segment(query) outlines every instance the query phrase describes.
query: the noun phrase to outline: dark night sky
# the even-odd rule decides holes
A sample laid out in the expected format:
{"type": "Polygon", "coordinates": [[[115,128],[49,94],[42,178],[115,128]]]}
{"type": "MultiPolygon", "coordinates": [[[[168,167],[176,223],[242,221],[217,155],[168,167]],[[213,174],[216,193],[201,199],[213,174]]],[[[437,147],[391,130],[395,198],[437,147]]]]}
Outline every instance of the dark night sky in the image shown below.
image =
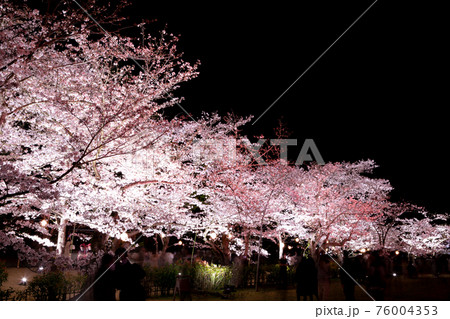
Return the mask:
{"type": "MultiPolygon", "coordinates": [[[[246,133],[251,136],[263,133],[268,137],[275,137],[272,131],[281,117],[300,143],[306,138],[314,139],[325,161],[354,161],[371,158],[381,166],[376,171],[376,176],[388,178],[396,189],[394,195],[426,206],[431,210],[448,211],[447,199],[449,171],[445,166],[447,159],[447,129],[448,116],[444,112],[448,99],[444,92],[448,71],[445,58],[449,51],[443,48],[448,39],[448,20],[444,15],[443,1],[379,0],[255,125],[248,125],[246,133]]],[[[168,31],[181,35],[180,49],[185,52],[185,59],[194,62],[198,59],[202,62],[199,77],[183,85],[178,94],[187,98],[181,105],[195,116],[203,111],[224,113],[232,111],[240,115],[254,114],[256,119],[322,53],[340,36],[373,1],[361,0],[308,1],[284,2],[245,2],[154,1],[134,0],[132,15],[159,20],[151,27],[159,29],[167,25],[168,31]]],[[[290,147],[288,152],[296,157],[300,148],[290,147]]]]}

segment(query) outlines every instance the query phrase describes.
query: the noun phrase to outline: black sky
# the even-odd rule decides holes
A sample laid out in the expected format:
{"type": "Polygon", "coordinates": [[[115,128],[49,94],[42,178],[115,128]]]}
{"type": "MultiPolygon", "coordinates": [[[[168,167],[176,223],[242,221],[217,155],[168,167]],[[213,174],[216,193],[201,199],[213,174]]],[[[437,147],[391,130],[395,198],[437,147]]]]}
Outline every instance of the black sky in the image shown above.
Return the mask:
{"type": "MultiPolygon", "coordinates": [[[[394,195],[438,211],[448,211],[448,183],[450,175],[447,163],[448,116],[445,112],[449,104],[446,89],[448,85],[447,48],[449,27],[442,1],[379,0],[255,125],[248,125],[246,133],[251,136],[262,133],[269,137],[275,137],[272,131],[281,117],[297,139],[313,138],[326,161],[356,161],[362,159],[374,159],[380,166],[375,176],[388,178],[396,189],[394,195]]],[[[134,0],[131,14],[136,17],[158,20],[151,28],[159,29],[167,25],[168,31],[180,35],[180,48],[188,61],[201,60],[200,76],[184,85],[178,92],[187,99],[181,105],[195,116],[203,111],[224,113],[232,111],[240,115],[255,114],[255,119],[323,53],[373,2],[365,0],[246,2],[152,1],[134,0]]],[[[300,148],[291,147],[288,151],[296,157],[300,148]]]]}

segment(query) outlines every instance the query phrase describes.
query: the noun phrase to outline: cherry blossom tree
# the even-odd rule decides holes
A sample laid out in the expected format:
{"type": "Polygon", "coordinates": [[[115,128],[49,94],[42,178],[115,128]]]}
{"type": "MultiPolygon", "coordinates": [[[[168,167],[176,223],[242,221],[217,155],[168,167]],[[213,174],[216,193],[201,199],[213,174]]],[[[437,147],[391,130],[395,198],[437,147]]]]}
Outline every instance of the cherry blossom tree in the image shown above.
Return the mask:
{"type": "MultiPolygon", "coordinates": [[[[3,0],[0,6],[2,19],[0,35],[2,50],[0,57],[1,150],[0,185],[0,208],[2,214],[26,215],[49,214],[49,209],[56,216],[60,236],[57,249],[61,254],[69,211],[78,213],[77,206],[85,200],[73,201],[73,197],[81,197],[90,191],[92,198],[99,189],[114,188],[114,175],[102,177],[102,168],[120,157],[150,148],[162,136],[167,133],[171,124],[161,118],[160,113],[162,109],[175,105],[181,100],[170,95],[180,83],[195,77],[197,66],[183,61],[176,47],[177,38],[162,31],[159,37],[146,36],[137,44],[133,39],[116,35],[94,36],[86,16],[76,11],[63,11],[61,15],[41,16],[38,10],[15,8],[3,0]],[[72,25],[73,21],[85,21],[72,25]]],[[[96,14],[104,11],[100,9],[93,9],[96,14]]],[[[109,197],[102,194],[103,201],[109,197]]]]}
{"type": "Polygon", "coordinates": [[[299,176],[296,184],[289,190],[297,206],[294,212],[295,219],[294,223],[297,227],[297,234],[291,234],[309,241],[313,256],[322,250],[324,251],[329,247],[343,247],[354,239],[367,233],[370,222],[380,217],[383,210],[388,204],[388,195],[392,188],[387,180],[369,178],[365,175],[375,169],[375,164],[371,161],[364,161],[353,164],[343,163],[327,164],[323,166],[312,166],[305,171],[298,169],[299,176]]]}
{"type": "MultiPolygon", "coordinates": [[[[412,253],[442,252],[448,239],[448,227],[425,212],[418,218],[402,218],[411,206],[389,202],[392,187],[387,180],[369,177],[377,165],[373,162],[315,164],[299,166],[288,163],[280,142],[286,132],[277,131],[277,143],[269,143],[261,136],[254,144],[241,134],[241,129],[250,119],[231,115],[205,114],[196,120],[164,117],[164,110],[181,102],[173,94],[180,84],[197,76],[198,63],[186,63],[177,49],[177,37],[162,30],[157,36],[142,34],[140,39],[122,36],[116,32],[106,33],[78,8],[65,1],[46,13],[0,0],[0,223],[1,245],[19,249],[35,261],[37,255],[51,256],[34,247],[54,248],[59,256],[68,251],[67,232],[81,225],[113,238],[131,241],[143,236],[159,236],[166,251],[171,237],[181,238],[190,234],[222,256],[224,264],[230,261],[231,250],[248,257],[253,251],[263,252],[262,238],[278,242],[281,258],[285,237],[295,237],[309,242],[313,253],[333,247],[359,248],[364,245],[380,249],[400,248],[412,253]]],[[[112,26],[122,20],[112,7],[94,6],[94,2],[88,1],[85,7],[102,24],[112,26]]]]}

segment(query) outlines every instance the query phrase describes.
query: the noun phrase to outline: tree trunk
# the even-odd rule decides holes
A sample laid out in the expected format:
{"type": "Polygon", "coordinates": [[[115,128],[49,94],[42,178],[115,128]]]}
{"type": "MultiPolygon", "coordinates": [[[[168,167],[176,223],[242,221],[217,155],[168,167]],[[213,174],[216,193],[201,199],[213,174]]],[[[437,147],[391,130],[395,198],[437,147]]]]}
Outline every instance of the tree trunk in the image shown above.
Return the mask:
{"type": "Polygon", "coordinates": [[[156,250],[157,262],[159,266],[163,266],[165,263],[165,256],[166,252],[169,247],[170,238],[169,236],[159,235],[162,243],[161,251],[160,254],[158,250],[157,252],[156,250]]]}
{"type": "Polygon", "coordinates": [[[66,242],[66,229],[68,221],[66,218],[61,218],[58,225],[58,232],[56,248],[56,254],[60,256],[61,255],[64,253],[64,249],[66,242]]]}
{"type": "Polygon", "coordinates": [[[310,240],[309,242],[309,246],[311,257],[317,265],[318,263],[319,258],[320,254],[320,250],[321,248],[317,245],[315,241],[310,240]]]}
{"type": "Polygon", "coordinates": [[[283,242],[281,234],[280,233],[278,237],[279,243],[279,259],[282,259],[284,250],[284,242],[283,242]]]}
{"type": "Polygon", "coordinates": [[[245,258],[249,259],[248,258],[249,254],[249,237],[248,232],[245,232],[244,237],[244,248],[245,246],[244,254],[245,258]]]}
{"type": "Polygon", "coordinates": [[[259,240],[258,251],[257,266],[256,273],[255,290],[257,293],[259,287],[258,287],[260,268],[260,261],[262,244],[263,234],[263,227],[265,214],[264,216],[264,213],[261,219],[260,228],[259,240]]]}
{"type": "Polygon", "coordinates": [[[224,234],[222,236],[222,246],[223,260],[223,264],[226,265],[230,265],[231,261],[231,254],[229,246],[229,240],[228,235],[224,234]]]}
{"type": "Polygon", "coordinates": [[[258,292],[259,285],[258,284],[259,280],[260,264],[260,259],[262,243],[262,235],[263,237],[262,231],[262,227],[261,230],[259,241],[258,251],[257,266],[256,272],[255,285],[255,291],[258,292]]]}
{"type": "Polygon", "coordinates": [[[159,236],[161,237],[162,245],[161,255],[164,255],[165,254],[167,249],[168,249],[169,245],[170,238],[167,236],[159,236]]]}

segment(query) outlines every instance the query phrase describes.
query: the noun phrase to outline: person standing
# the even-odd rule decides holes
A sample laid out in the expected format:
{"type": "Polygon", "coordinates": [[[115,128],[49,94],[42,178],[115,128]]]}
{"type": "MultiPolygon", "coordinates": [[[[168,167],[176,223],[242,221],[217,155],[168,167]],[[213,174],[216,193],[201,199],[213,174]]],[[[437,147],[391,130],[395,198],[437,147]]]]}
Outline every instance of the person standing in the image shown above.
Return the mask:
{"type": "Polygon", "coordinates": [[[317,296],[317,273],[316,269],[315,264],[312,258],[305,255],[301,260],[298,266],[296,271],[297,293],[297,300],[300,301],[302,296],[305,302],[308,297],[312,302],[314,294],[317,296]]]}
{"type": "Polygon", "coordinates": [[[347,301],[355,301],[355,286],[356,284],[354,280],[357,275],[356,271],[355,262],[350,259],[348,251],[344,251],[344,257],[342,266],[340,269],[339,274],[346,302],[347,301]]]}
{"type": "Polygon", "coordinates": [[[115,253],[117,261],[116,266],[115,274],[116,280],[116,288],[120,290],[119,300],[124,301],[141,301],[145,300],[145,290],[140,281],[145,277],[145,273],[143,269],[137,264],[131,264],[127,257],[127,253],[126,249],[121,247],[117,249],[115,253]]]}
{"type": "Polygon", "coordinates": [[[368,291],[373,298],[377,301],[384,301],[384,294],[386,286],[386,270],[383,259],[379,254],[380,253],[374,252],[371,257],[368,270],[368,291]]]}
{"type": "Polygon", "coordinates": [[[317,276],[318,284],[318,300],[323,301],[328,300],[329,296],[331,276],[331,273],[330,260],[328,256],[329,255],[323,254],[319,256],[317,276]]]}
{"type": "Polygon", "coordinates": [[[280,278],[280,288],[283,289],[287,289],[288,282],[287,267],[287,260],[285,255],[283,255],[283,256],[280,260],[279,266],[280,268],[280,274],[279,272],[280,278]]]}
{"type": "Polygon", "coordinates": [[[102,261],[95,278],[96,281],[93,287],[93,293],[95,301],[115,301],[115,286],[114,267],[113,265],[114,261],[114,257],[111,255],[106,253],[102,258],[102,261]]]}

